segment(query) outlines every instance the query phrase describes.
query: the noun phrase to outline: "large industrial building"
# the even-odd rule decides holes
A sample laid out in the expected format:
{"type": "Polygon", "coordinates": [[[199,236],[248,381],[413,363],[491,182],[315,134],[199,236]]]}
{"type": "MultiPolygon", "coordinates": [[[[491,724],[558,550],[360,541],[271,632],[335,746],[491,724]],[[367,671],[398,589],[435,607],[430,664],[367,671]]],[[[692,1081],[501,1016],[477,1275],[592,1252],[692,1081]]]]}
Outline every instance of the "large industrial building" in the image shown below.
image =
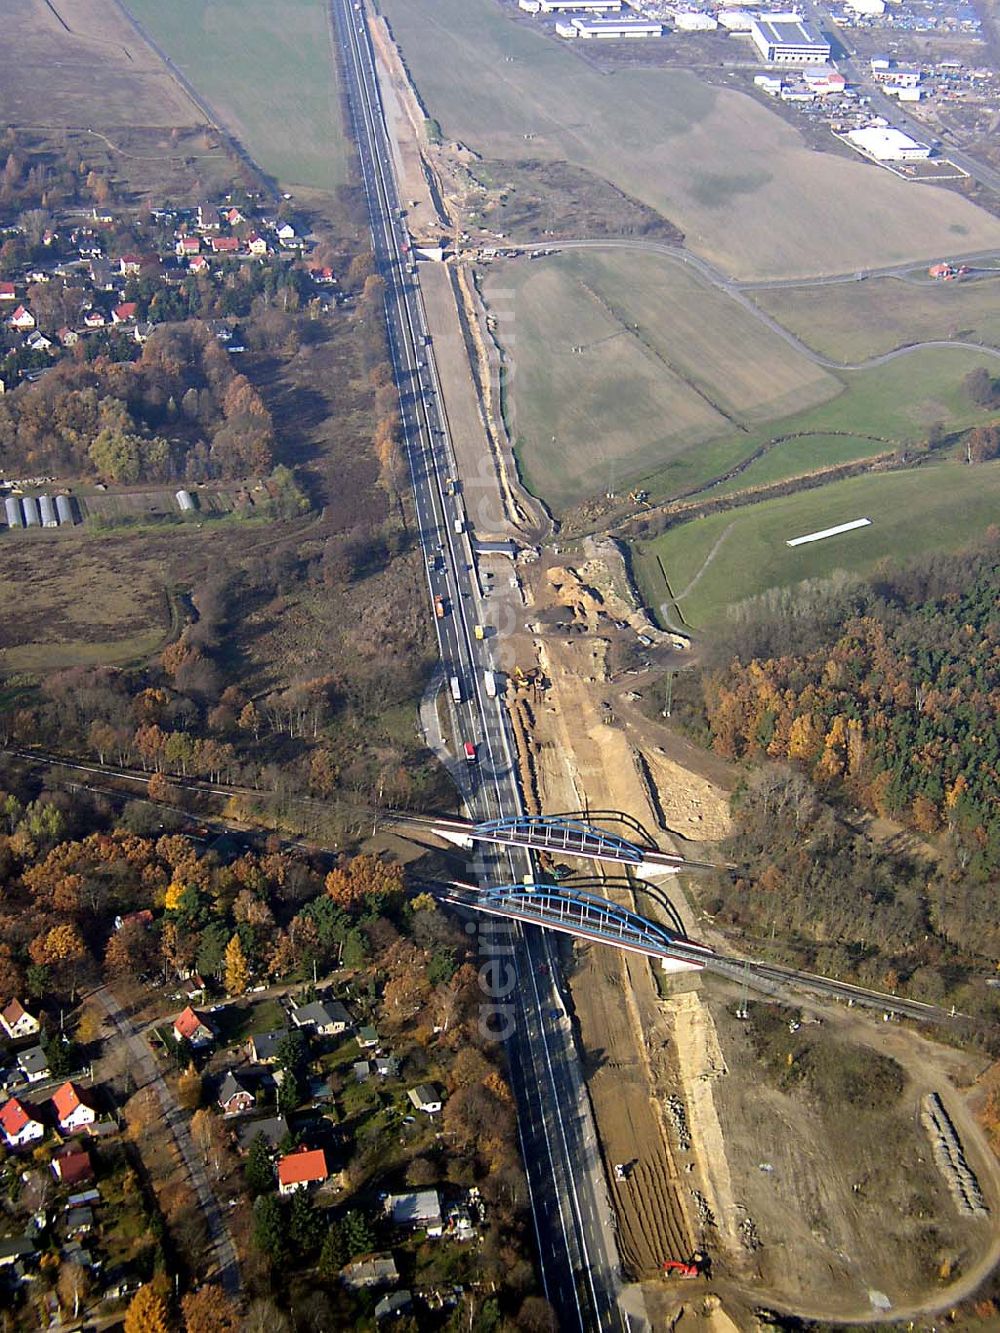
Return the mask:
{"type": "Polygon", "coordinates": [[[830,44],[808,23],[795,13],[770,13],[756,17],[750,30],[752,39],[761,55],[768,63],[804,65],[822,64],[829,60],[831,52],[830,44]]]}
{"type": "Polygon", "coordinates": [[[888,126],[872,126],[850,131],[846,136],[849,142],[862,152],[880,162],[919,160],[929,158],[932,150],[929,146],[913,139],[898,129],[888,126]]]}
{"type": "Polygon", "coordinates": [[[570,20],[557,22],[556,29],[557,34],[566,38],[578,37],[584,39],[615,39],[619,40],[662,36],[663,29],[662,23],[636,19],[590,19],[577,17],[570,20]]]}
{"type": "Polygon", "coordinates": [[[543,13],[556,13],[568,11],[596,13],[619,13],[622,8],[622,0],[538,0],[539,11],[543,13]]]}

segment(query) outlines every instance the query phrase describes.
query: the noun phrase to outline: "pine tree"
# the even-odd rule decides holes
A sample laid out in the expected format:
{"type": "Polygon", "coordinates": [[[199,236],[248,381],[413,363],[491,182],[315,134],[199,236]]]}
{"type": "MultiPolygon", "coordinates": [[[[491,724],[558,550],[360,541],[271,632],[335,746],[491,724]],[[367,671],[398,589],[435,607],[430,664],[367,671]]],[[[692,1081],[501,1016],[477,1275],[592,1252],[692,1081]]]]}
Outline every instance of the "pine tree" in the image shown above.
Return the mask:
{"type": "Polygon", "coordinates": [[[347,1252],[340,1223],[334,1223],[329,1230],[323,1242],[318,1262],[318,1270],[321,1277],[329,1280],[335,1278],[339,1274],[347,1259],[347,1252]]]}
{"type": "Polygon", "coordinates": [[[307,1192],[300,1188],[293,1196],[288,1222],[288,1233],[291,1240],[302,1256],[308,1258],[319,1248],[323,1234],[323,1221],[315,1210],[307,1192]]]}
{"type": "Polygon", "coordinates": [[[256,1246],[274,1262],[280,1262],[287,1252],[284,1212],[277,1197],[273,1195],[263,1195],[255,1201],[253,1237],[256,1246]]]}
{"type": "Polygon", "coordinates": [[[245,993],[249,980],[249,967],[239,935],[234,933],[227,946],[225,952],[225,984],[227,992],[231,995],[237,995],[245,993]]]}
{"type": "Polygon", "coordinates": [[[342,1234],[348,1253],[352,1258],[356,1256],[368,1253],[374,1248],[374,1238],[370,1227],[364,1216],[355,1210],[351,1210],[345,1214],[342,1223],[342,1234]]]}
{"type": "Polygon", "coordinates": [[[283,1076],[278,1088],[277,1099],[277,1107],[280,1114],[286,1115],[296,1110],[303,1100],[302,1089],[298,1077],[291,1070],[282,1070],[283,1076]]]}
{"type": "Polygon", "coordinates": [[[245,1170],[245,1178],[248,1189],[256,1196],[264,1193],[273,1185],[274,1173],[267,1145],[262,1135],[258,1134],[253,1140],[248,1155],[245,1170]]]}

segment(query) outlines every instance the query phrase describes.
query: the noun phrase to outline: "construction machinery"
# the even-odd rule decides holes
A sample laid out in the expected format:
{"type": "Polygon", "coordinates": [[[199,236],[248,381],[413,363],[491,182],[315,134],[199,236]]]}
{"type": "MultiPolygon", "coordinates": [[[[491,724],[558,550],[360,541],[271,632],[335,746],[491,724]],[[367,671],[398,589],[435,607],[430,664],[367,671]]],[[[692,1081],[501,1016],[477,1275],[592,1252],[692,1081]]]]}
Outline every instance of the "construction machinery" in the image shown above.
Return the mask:
{"type": "Polygon", "coordinates": [[[684,1261],[676,1260],[665,1260],[662,1265],[662,1271],[666,1277],[687,1280],[709,1275],[710,1262],[704,1254],[696,1251],[689,1260],[684,1261]]]}

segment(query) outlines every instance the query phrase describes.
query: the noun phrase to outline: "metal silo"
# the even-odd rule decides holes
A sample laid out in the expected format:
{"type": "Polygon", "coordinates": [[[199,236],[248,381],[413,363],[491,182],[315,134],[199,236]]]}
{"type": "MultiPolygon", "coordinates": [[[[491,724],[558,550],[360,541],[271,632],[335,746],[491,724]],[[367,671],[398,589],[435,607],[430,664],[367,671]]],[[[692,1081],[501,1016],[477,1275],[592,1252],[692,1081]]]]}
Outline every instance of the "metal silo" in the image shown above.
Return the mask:
{"type": "Polygon", "coordinates": [[[29,495],[22,498],[22,507],[24,512],[25,526],[30,527],[41,526],[41,518],[37,500],[29,495]]]}
{"type": "Polygon", "coordinates": [[[6,520],[10,528],[22,528],[24,525],[19,498],[12,496],[8,496],[5,501],[6,520]]]}
{"type": "Polygon", "coordinates": [[[75,521],[72,504],[70,498],[65,495],[58,495],[55,500],[56,509],[58,520],[61,525],[73,525],[75,521]]]}
{"type": "Polygon", "coordinates": [[[182,512],[194,512],[196,507],[192,497],[188,491],[181,489],[176,494],[176,500],[182,512]]]}
{"type": "Polygon", "coordinates": [[[42,495],[38,500],[42,526],[48,528],[54,528],[58,526],[58,520],[52,498],[47,495],[42,495]]]}

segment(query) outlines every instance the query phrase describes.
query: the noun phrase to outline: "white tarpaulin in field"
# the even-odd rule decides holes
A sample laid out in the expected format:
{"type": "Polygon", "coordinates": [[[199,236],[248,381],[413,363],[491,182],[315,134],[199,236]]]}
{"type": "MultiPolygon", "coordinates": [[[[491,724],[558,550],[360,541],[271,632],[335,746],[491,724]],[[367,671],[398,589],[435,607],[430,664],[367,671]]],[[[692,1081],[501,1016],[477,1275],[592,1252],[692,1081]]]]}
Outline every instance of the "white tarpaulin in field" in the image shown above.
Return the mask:
{"type": "Polygon", "coordinates": [[[868,518],[862,518],[785,541],[788,547],[795,547],[800,545],[817,541],[846,532],[870,525],[872,521],[868,518]]]}

